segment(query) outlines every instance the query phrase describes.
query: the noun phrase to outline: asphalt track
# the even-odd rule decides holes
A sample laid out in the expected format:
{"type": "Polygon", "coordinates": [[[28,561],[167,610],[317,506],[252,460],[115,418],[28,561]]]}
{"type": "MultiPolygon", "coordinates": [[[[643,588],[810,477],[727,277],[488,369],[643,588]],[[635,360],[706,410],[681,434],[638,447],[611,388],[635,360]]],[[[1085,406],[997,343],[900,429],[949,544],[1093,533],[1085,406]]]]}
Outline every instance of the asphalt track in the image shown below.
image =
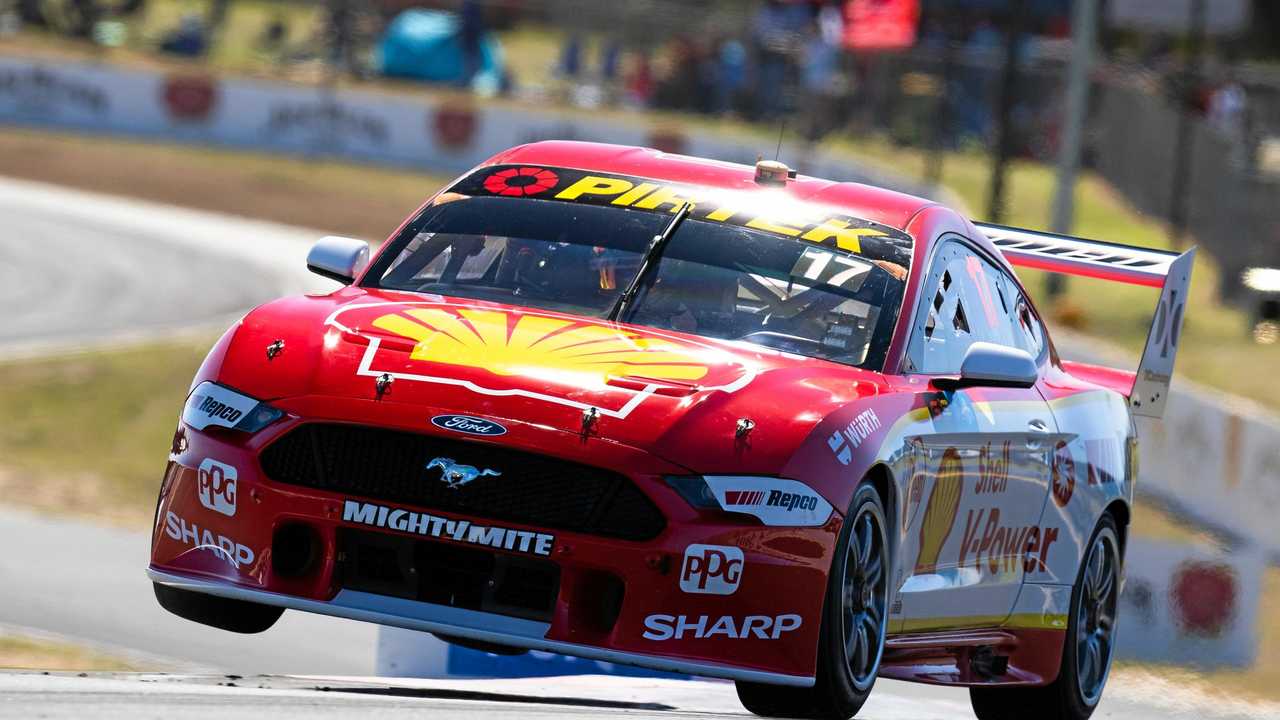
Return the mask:
{"type": "Polygon", "coordinates": [[[280,295],[335,288],[336,284],[305,272],[306,249],[322,232],[67,189],[0,177],[0,357],[54,353],[130,339],[164,335],[179,330],[220,327],[245,310],[280,295]]]}
{"type": "MultiPolygon", "coordinates": [[[[158,608],[143,572],[148,552],[146,529],[118,530],[0,509],[0,624],[50,633],[184,672],[233,674],[167,676],[0,673],[0,718],[346,718],[360,713],[381,717],[459,718],[743,716],[730,684],[593,677],[482,681],[376,679],[374,674],[375,626],[288,611],[274,629],[257,636],[237,636],[179,620],[158,608]]],[[[318,232],[0,178],[0,357],[31,356],[162,335],[194,326],[210,330],[259,302],[281,295],[334,286],[305,273],[302,259],[318,232]]],[[[1169,684],[1114,680],[1096,717],[1172,720],[1280,717],[1280,708],[1224,702],[1169,684]]],[[[971,717],[966,691],[882,680],[860,717],[884,720],[971,717]]]]}

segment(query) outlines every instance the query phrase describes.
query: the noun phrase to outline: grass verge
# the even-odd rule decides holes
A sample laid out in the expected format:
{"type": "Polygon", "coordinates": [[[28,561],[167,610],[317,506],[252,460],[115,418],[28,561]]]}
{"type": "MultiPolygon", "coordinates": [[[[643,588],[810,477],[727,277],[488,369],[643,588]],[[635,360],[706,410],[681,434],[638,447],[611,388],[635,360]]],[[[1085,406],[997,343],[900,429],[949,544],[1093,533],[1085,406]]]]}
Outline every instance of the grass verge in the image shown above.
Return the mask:
{"type": "Polygon", "coordinates": [[[198,147],[139,142],[120,139],[5,128],[0,131],[0,174],[8,176],[312,228],[379,241],[383,240],[401,221],[450,179],[443,176],[317,160],[198,147]]]}
{"type": "Polygon", "coordinates": [[[0,669],[12,669],[58,671],[104,671],[127,672],[136,671],[140,669],[128,661],[116,657],[60,640],[33,636],[0,629],[0,669]]]}
{"type": "Polygon", "coordinates": [[[146,531],[183,398],[193,376],[214,338],[131,348],[0,364],[0,448],[5,467],[0,468],[0,496],[9,502],[57,514],[84,515],[146,531]]]}

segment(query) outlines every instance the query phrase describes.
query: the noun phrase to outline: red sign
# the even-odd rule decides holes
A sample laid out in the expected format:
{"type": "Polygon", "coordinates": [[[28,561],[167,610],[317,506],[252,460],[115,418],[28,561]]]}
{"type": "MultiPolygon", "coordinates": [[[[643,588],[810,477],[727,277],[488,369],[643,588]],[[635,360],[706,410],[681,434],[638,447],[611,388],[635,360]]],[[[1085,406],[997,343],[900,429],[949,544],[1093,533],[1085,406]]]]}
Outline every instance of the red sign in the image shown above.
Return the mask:
{"type": "Polygon", "coordinates": [[[1178,569],[1171,582],[1170,593],[1175,617],[1184,631],[1198,635],[1212,637],[1221,635],[1234,613],[1237,590],[1235,578],[1230,568],[1224,565],[1205,562],[1189,562],[1178,569]]]}
{"type": "Polygon", "coordinates": [[[212,77],[202,76],[171,76],[166,79],[162,94],[163,99],[171,117],[183,121],[201,121],[208,118],[217,102],[218,94],[216,81],[212,77]]]}
{"type": "Polygon", "coordinates": [[[451,108],[443,107],[435,111],[433,118],[436,138],[443,147],[451,149],[459,149],[469,147],[475,134],[478,122],[476,114],[471,108],[451,108]]]}
{"type": "Polygon", "coordinates": [[[920,0],[847,0],[844,10],[845,23],[844,42],[845,47],[856,50],[900,50],[912,47],[916,41],[920,12],[920,0]]]}

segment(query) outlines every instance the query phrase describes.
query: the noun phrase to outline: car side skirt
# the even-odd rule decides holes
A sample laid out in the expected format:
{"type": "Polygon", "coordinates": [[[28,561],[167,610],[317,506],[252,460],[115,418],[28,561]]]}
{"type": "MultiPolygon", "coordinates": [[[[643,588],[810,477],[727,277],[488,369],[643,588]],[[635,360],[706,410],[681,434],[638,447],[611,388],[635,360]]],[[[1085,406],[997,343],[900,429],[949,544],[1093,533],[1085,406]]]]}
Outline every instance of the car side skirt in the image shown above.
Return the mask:
{"type": "Polygon", "coordinates": [[[664,657],[622,652],[572,643],[546,640],[543,636],[551,626],[545,623],[348,590],[341,591],[332,601],[318,601],[147,568],[147,575],[153,582],[198,593],[426,632],[439,633],[485,642],[671,672],[752,682],[801,687],[814,686],[814,677],[783,674],[711,663],[671,659],[664,657]]]}

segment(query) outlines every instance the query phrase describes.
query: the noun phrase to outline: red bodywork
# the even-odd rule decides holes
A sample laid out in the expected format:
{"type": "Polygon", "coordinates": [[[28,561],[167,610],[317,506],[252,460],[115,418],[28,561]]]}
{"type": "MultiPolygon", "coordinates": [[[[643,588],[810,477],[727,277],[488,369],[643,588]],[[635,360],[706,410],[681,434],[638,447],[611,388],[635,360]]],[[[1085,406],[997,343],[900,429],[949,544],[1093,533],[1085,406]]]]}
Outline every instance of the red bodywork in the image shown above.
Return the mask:
{"type": "MultiPolygon", "coordinates": [[[[562,576],[546,640],[617,652],[620,660],[679,669],[679,662],[764,673],[769,679],[804,684],[814,676],[822,607],[838,531],[858,478],[833,472],[830,458],[800,451],[821,442],[814,429],[838,412],[845,423],[851,403],[873,400],[882,418],[893,418],[921,407],[924,387],[907,385],[906,378],[734,343],[481,302],[366,289],[357,284],[328,295],[283,298],[254,310],[217,342],[192,384],[213,380],[284,410],[288,417],[255,434],[179,426],[158,504],[150,568],[155,572],[327,603],[339,590],[336,537],[347,495],[273,482],[264,474],[259,453],[302,423],[329,422],[375,426],[458,439],[428,422],[434,416],[457,413],[498,421],[508,430],[500,438],[464,437],[468,442],[512,448],[622,472],[662,511],[666,527],[652,540],[636,542],[534,527],[519,529],[554,533],[553,559],[562,576]],[[387,334],[362,374],[375,318],[413,306],[495,313],[515,323],[525,314],[609,327],[617,332],[674,343],[707,369],[702,382],[614,380],[606,389],[583,389],[570,374],[500,375],[483,367],[412,360],[413,344],[387,334]],[[665,482],[663,477],[699,474],[753,475],[803,479],[836,509],[822,527],[768,527],[751,517],[696,509],[665,482]],[[782,612],[798,614],[804,622],[779,640],[748,636],[654,642],[641,637],[648,614],[775,617],[782,612]],[[678,583],[684,550],[692,543],[741,547],[749,570],[740,590],[731,596],[683,594],[678,583]],[[282,577],[273,567],[273,535],[295,521],[315,530],[321,555],[300,577],[282,577]],[[199,465],[207,457],[237,468],[238,507],[233,518],[210,511],[198,501],[199,465]],[[166,532],[172,515],[250,550],[254,559],[238,566],[166,532]],[[625,589],[615,622],[601,622],[597,611],[605,577],[619,579],[625,589]],[[445,374],[457,383],[397,381],[378,393],[377,371],[445,374]],[[608,410],[584,428],[583,405],[608,410]],[[756,424],[745,440],[734,430],[742,417],[756,424]],[[265,349],[283,340],[283,350],[270,359],[265,349]],[[637,404],[639,388],[652,388],[637,404]]],[[[931,241],[948,229],[982,238],[959,214],[924,200],[872,187],[800,177],[776,191],[905,231],[916,239],[913,266],[885,367],[899,368],[920,283],[914,270],[927,264],[931,241]]],[[[495,156],[487,163],[577,168],[743,193],[761,192],[749,167],[616,146],[550,142],[517,148],[495,156]]],[[[1015,673],[1005,681],[1043,683],[1056,676],[1062,632],[1009,631],[996,638],[953,636],[888,644],[884,674],[943,682],[979,682],[973,676],[928,676],[940,657],[963,659],[970,646],[995,642],[1014,654],[1015,673]]],[[[492,519],[452,512],[447,517],[483,524],[492,519]]]]}

